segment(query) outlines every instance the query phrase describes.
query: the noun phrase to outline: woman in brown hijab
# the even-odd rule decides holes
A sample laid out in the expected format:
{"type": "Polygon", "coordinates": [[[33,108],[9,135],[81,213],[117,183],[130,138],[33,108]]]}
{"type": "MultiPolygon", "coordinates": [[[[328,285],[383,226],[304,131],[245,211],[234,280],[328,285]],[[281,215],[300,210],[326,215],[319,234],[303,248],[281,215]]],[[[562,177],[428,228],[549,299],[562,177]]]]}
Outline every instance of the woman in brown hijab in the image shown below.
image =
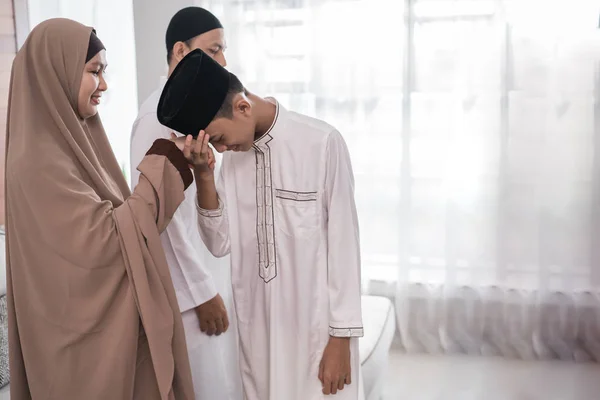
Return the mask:
{"type": "Polygon", "coordinates": [[[184,197],[184,189],[192,183],[192,175],[185,157],[173,142],[165,139],[156,141],[140,165],[141,177],[138,185],[131,194],[111,149],[96,109],[106,85],[104,81],[105,51],[91,28],[66,19],[54,19],[42,23],[33,30],[14,60],[11,79],[7,131],[6,176],[7,263],[11,394],[12,400],[39,399],[72,400],[115,400],[194,399],[193,389],[180,313],[159,236],[184,197]]]}

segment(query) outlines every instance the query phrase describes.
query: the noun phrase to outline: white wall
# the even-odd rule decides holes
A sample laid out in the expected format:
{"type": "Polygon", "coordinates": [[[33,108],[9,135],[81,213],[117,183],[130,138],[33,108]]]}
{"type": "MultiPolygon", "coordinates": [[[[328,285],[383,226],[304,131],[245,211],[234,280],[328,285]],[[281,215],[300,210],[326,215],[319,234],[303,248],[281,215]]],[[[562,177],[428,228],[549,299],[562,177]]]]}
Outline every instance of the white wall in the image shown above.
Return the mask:
{"type": "Polygon", "coordinates": [[[137,70],[137,82],[138,104],[141,105],[150,94],[157,88],[161,76],[165,76],[168,72],[166,57],[165,36],[167,25],[174,14],[181,9],[193,4],[193,0],[133,0],[134,23],[137,70]]]}

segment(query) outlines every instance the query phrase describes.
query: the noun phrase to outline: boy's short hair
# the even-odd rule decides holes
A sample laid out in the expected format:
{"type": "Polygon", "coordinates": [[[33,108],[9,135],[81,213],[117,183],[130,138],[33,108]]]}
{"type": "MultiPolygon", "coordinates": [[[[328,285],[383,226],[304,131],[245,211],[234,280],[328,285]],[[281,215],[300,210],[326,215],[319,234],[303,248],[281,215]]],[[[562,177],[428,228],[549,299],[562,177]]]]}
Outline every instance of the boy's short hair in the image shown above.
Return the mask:
{"type": "Polygon", "coordinates": [[[242,94],[247,94],[247,91],[244,86],[234,73],[229,73],[229,86],[228,91],[222,104],[220,108],[215,115],[214,119],[222,118],[233,119],[233,100],[237,94],[244,93],[242,94]]]}

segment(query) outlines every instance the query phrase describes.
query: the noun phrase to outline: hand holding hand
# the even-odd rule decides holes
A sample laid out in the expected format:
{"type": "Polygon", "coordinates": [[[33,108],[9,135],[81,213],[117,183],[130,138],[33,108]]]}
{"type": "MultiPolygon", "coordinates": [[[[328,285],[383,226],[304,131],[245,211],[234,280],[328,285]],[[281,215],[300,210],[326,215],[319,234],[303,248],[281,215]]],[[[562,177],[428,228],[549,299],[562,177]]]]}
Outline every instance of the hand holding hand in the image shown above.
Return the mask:
{"type": "Polygon", "coordinates": [[[202,173],[213,172],[215,167],[216,161],[214,154],[208,143],[210,137],[203,131],[200,132],[196,140],[191,135],[185,136],[178,136],[171,132],[171,139],[184,154],[190,165],[196,171],[202,173]]]}

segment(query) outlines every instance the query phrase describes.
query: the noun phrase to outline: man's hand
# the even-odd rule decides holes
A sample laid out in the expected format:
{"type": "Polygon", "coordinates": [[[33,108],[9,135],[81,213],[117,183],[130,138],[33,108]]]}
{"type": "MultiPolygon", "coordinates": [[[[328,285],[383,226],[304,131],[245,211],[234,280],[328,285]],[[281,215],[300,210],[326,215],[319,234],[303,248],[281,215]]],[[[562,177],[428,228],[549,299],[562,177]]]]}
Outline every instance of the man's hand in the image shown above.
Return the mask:
{"type": "Polygon", "coordinates": [[[323,386],[323,394],[327,395],[332,394],[336,394],[338,390],[342,390],[345,385],[351,385],[351,370],[350,339],[346,338],[330,337],[328,344],[325,349],[320,365],[319,372],[319,379],[323,386]]]}
{"type": "Polygon", "coordinates": [[[213,173],[215,167],[216,161],[214,154],[209,144],[209,136],[203,131],[200,132],[196,140],[191,135],[185,136],[177,136],[175,133],[171,132],[171,139],[184,154],[190,165],[196,172],[203,173],[213,173]]]}
{"type": "Polygon", "coordinates": [[[223,301],[220,295],[218,293],[214,298],[196,307],[195,310],[197,316],[199,320],[200,330],[210,336],[216,335],[218,336],[222,333],[226,332],[229,326],[228,315],[223,301]]]}

